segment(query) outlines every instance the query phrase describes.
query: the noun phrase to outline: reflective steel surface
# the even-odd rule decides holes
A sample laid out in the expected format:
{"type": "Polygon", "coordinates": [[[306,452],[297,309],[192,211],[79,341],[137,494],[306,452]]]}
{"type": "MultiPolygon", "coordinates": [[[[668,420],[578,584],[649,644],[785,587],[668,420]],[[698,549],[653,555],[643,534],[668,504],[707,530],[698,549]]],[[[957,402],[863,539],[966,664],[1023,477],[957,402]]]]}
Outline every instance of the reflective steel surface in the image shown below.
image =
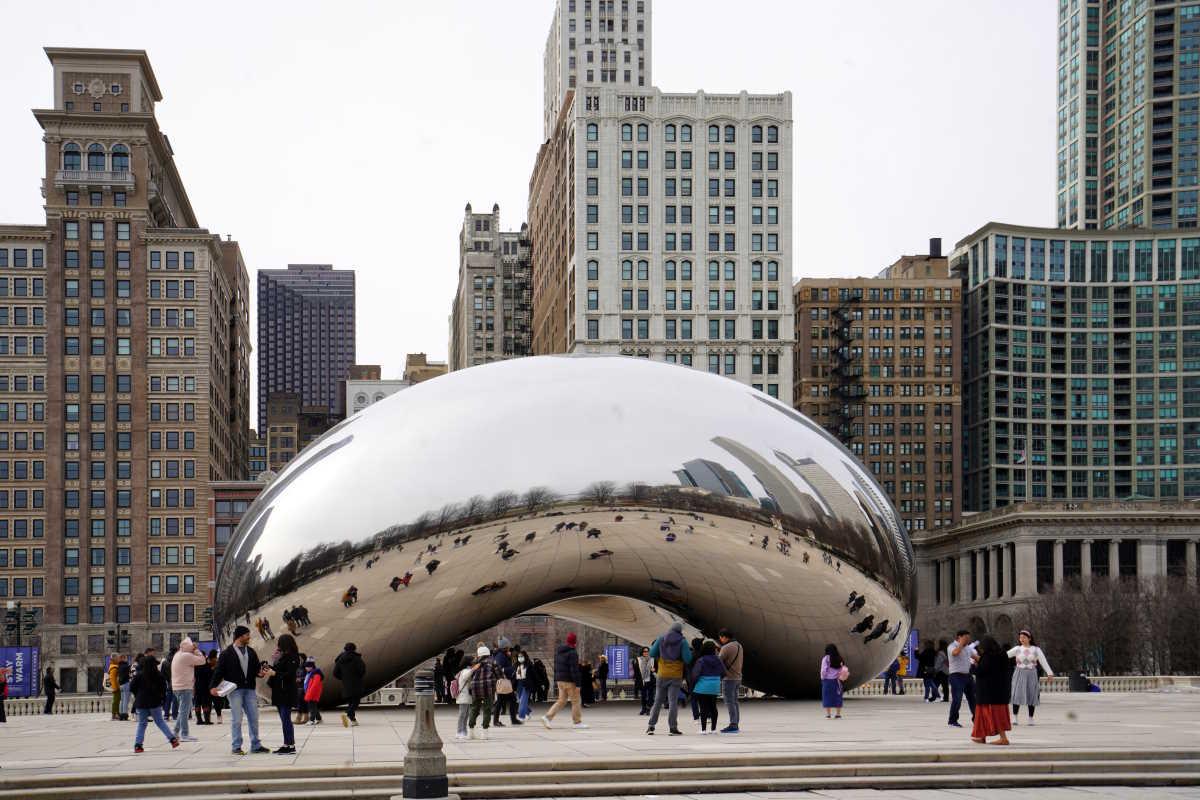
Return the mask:
{"type": "MultiPolygon", "coordinates": [[[[623,357],[548,356],[517,359],[450,373],[371,405],[312,444],[264,490],[245,516],[225,555],[216,590],[215,615],[224,643],[236,624],[266,616],[278,635],[284,608],[306,606],[312,624],[300,629],[299,648],[315,658],[326,674],[325,704],[338,703],[342,687],[332,676],[334,659],[347,641],[355,642],[367,665],[366,690],[371,691],[472,635],[515,615],[562,600],[561,613],[646,643],[666,625],[653,605],[679,616],[710,636],[729,626],[745,647],[745,683],[783,697],[813,696],[819,691],[818,666],[826,642],[837,643],[856,685],[886,669],[905,641],[917,604],[912,546],[885,495],[851,454],[807,417],[743,384],[684,367],[623,357]],[[342,602],[350,586],[358,587],[356,604],[342,602]]],[[[274,648],[255,633],[252,640],[262,656],[274,648]]]]}

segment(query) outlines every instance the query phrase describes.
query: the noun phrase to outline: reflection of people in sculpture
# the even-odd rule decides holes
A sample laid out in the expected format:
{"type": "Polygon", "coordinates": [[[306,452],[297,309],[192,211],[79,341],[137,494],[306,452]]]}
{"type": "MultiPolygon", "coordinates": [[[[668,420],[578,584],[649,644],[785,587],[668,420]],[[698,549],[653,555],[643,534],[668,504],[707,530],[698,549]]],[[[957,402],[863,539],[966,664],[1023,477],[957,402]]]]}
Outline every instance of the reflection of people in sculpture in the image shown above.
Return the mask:
{"type": "Polygon", "coordinates": [[[888,630],[889,622],[888,620],[884,620],[877,625],[874,630],[864,638],[864,643],[868,643],[880,637],[888,630]]]}
{"type": "Polygon", "coordinates": [[[857,625],[850,629],[851,634],[860,634],[870,629],[874,623],[874,619],[873,615],[869,615],[861,620],[857,625]]]}
{"type": "Polygon", "coordinates": [[[436,559],[433,559],[426,564],[426,569],[428,574],[431,576],[440,564],[440,561],[436,559]]]}
{"type": "Polygon", "coordinates": [[[865,596],[860,596],[855,599],[850,607],[850,613],[853,614],[862,609],[865,604],[866,600],[865,596]]]}
{"type": "Polygon", "coordinates": [[[852,606],[856,600],[858,596],[857,591],[851,591],[848,599],[845,605],[848,608],[852,606]]]}

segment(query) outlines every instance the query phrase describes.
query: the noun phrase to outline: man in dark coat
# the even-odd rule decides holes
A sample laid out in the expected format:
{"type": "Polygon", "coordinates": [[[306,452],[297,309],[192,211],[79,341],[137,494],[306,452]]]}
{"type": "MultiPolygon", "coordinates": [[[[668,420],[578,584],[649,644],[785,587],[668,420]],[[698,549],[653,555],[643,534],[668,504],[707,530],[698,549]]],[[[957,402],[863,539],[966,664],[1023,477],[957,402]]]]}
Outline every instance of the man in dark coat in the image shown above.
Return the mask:
{"type": "Polygon", "coordinates": [[[356,649],[356,644],[347,642],[344,646],[343,652],[336,658],[332,676],[342,682],[342,696],[347,705],[347,710],[342,715],[343,727],[358,726],[355,714],[363,693],[363,684],[366,669],[364,661],[356,649]]]}
{"type": "Polygon", "coordinates": [[[555,654],[554,668],[558,691],[558,697],[555,703],[541,719],[543,725],[547,728],[551,728],[551,722],[558,711],[570,701],[572,709],[572,718],[575,728],[588,728],[582,721],[581,702],[579,687],[581,679],[578,654],[576,650],[577,636],[573,631],[567,634],[565,644],[559,647],[555,654]]]}
{"type": "Polygon", "coordinates": [[[138,673],[131,680],[131,691],[134,697],[134,705],[139,721],[136,729],[134,753],[144,753],[143,743],[146,727],[151,718],[174,748],[179,747],[179,741],[163,719],[162,709],[169,682],[164,678],[156,661],[153,648],[148,648],[140,660],[138,673]]]}
{"type": "Polygon", "coordinates": [[[228,681],[236,686],[225,698],[230,707],[232,718],[232,754],[243,755],[241,721],[245,715],[250,738],[251,753],[268,753],[272,752],[259,740],[256,682],[262,671],[262,666],[254,649],[249,646],[250,629],[243,625],[238,625],[233,632],[234,641],[220,653],[211,681],[210,694],[215,697],[219,695],[218,689],[224,681],[228,681]]]}

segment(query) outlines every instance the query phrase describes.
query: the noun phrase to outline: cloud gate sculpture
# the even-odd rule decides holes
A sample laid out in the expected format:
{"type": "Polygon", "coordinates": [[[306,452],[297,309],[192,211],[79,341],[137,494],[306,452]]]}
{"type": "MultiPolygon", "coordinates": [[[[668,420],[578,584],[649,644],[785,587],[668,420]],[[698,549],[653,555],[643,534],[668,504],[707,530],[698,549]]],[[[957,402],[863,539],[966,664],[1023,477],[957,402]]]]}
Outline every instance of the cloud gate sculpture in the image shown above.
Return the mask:
{"type": "Polygon", "coordinates": [[[745,684],[786,698],[818,695],[818,665],[826,643],[837,643],[856,686],[885,669],[904,644],[917,604],[911,543],[883,492],[850,453],[807,417],[743,384],[684,367],[623,357],[551,356],[516,359],[455,372],[401,392],[346,420],[311,445],[269,484],[248,511],[226,551],[216,588],[215,620],[223,644],[236,624],[267,617],[278,634],[284,609],[306,606],[312,624],[300,629],[299,648],[317,660],[326,673],[325,703],[340,701],[340,684],[331,677],[333,660],[348,640],[356,643],[368,666],[366,689],[370,692],[484,629],[531,610],[584,621],[646,645],[666,627],[664,610],[713,637],[720,627],[730,627],[745,647],[745,684]],[[350,586],[357,587],[357,603],[342,602],[350,586]]]}

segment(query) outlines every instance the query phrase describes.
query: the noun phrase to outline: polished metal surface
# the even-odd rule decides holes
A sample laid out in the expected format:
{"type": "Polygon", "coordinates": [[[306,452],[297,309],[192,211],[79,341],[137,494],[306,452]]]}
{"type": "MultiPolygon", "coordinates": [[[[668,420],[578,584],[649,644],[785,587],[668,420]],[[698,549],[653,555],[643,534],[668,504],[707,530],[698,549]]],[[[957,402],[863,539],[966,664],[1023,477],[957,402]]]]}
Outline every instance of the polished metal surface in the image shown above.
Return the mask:
{"type": "Polygon", "coordinates": [[[836,643],[851,670],[850,686],[871,678],[893,661],[906,637],[917,605],[911,544],[887,498],[853,456],[811,420],[744,384],[680,366],[622,357],[551,356],[516,359],[447,374],[376,403],[326,433],[277,476],[248,511],[229,546],[217,581],[215,615],[224,642],[236,624],[265,616],[279,633],[283,609],[305,605],[313,624],[300,629],[300,649],[316,659],[326,674],[325,704],[338,703],[342,687],[332,676],[333,661],[347,641],[355,642],[366,662],[368,692],[497,622],[542,607],[646,643],[665,627],[663,609],[710,635],[729,626],[745,647],[745,682],[753,688],[788,697],[816,695],[820,657],[827,642],[836,643]],[[354,584],[358,602],[347,607],[342,596],[354,584]]]}

